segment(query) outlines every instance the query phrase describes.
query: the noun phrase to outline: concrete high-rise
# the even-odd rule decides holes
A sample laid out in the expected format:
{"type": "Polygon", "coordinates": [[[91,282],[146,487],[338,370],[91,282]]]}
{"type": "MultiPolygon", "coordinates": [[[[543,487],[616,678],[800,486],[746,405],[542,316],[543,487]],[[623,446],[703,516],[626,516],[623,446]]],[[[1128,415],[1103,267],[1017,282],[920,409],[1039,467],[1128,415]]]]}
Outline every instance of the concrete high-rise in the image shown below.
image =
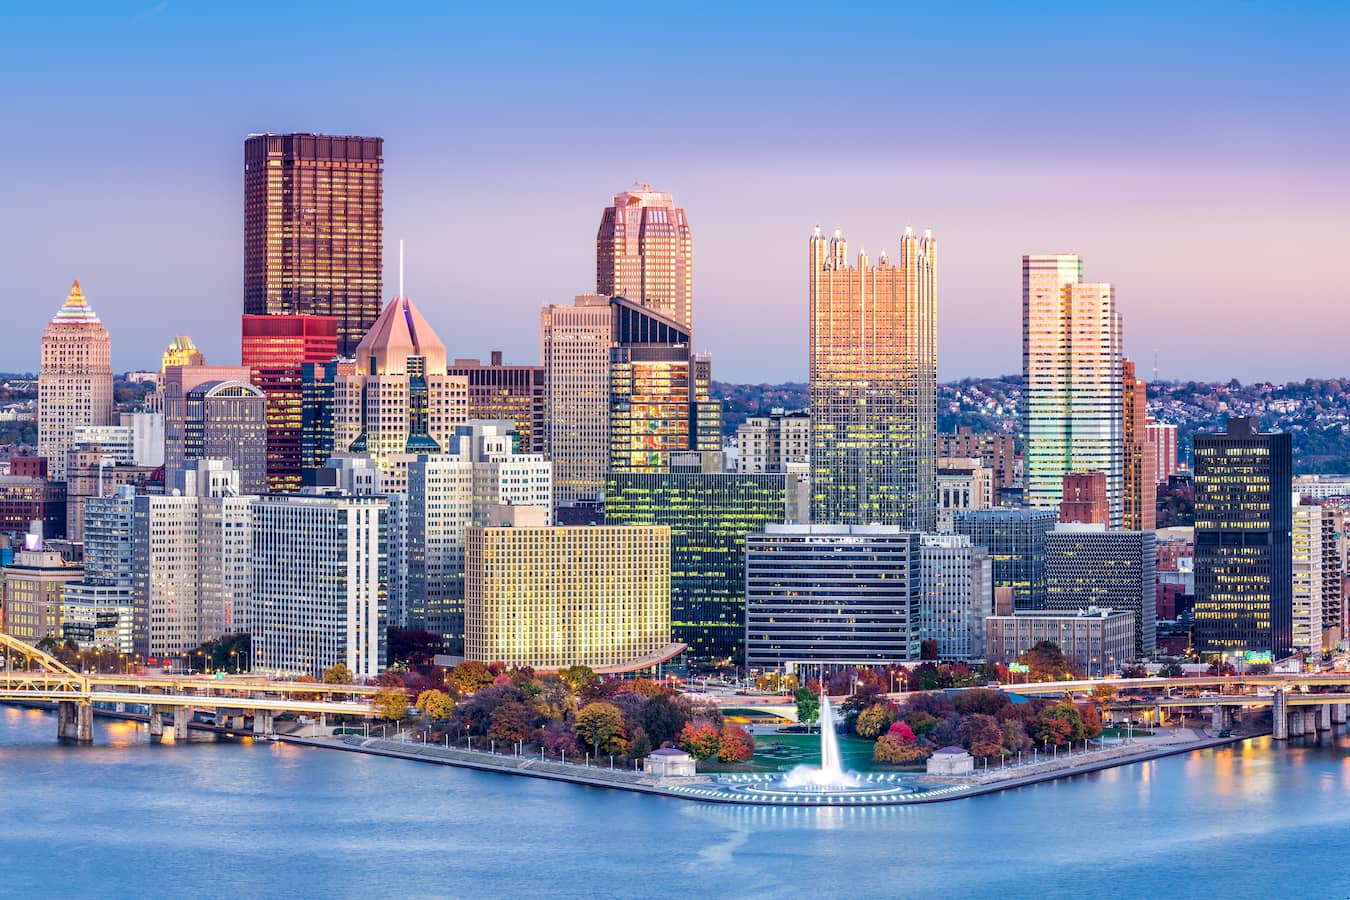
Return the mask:
{"type": "Polygon", "coordinates": [[[921,641],[936,640],[938,659],[965,661],[983,659],[985,651],[985,619],[994,614],[992,564],[987,550],[974,545],[968,536],[944,534],[920,536],[921,596],[919,603],[919,628],[921,641]]]}
{"type": "Polygon", "coordinates": [[[649,307],[662,315],[679,323],[687,330],[692,329],[692,236],[684,209],[675,206],[670,194],[651,190],[651,185],[638,183],[632,189],[615,195],[613,204],[604,211],[597,236],[597,293],[610,297],[620,296],[649,307]]]}
{"type": "Polygon", "coordinates": [[[337,319],[323,316],[246,316],[242,317],[242,365],[249,367],[251,383],[266,394],[266,458],[267,490],[274,492],[298,492],[302,482],[303,367],[307,362],[318,365],[331,362],[337,355],[337,319]]]}
{"type": "Polygon", "coordinates": [[[75,281],[63,305],[44,330],[38,381],[38,454],[48,459],[49,476],[55,481],[65,481],[66,451],[72,446],[75,427],[115,425],[110,340],[107,330],[84,296],[79,283],[75,281]]]}
{"type": "Polygon", "coordinates": [[[247,137],[244,148],[244,313],[251,315],[311,315],[336,317],[339,353],[349,357],[380,314],[382,302],[382,138],[295,134],[258,134],[247,137]]]}
{"type": "Polygon", "coordinates": [[[1128,359],[1122,359],[1122,447],[1122,527],[1128,530],[1152,531],[1156,526],[1157,484],[1157,449],[1150,444],[1146,410],[1147,384],[1135,375],[1135,363],[1128,359]]]}
{"type": "Polygon", "coordinates": [[[260,672],[317,676],[328,667],[341,662],[360,679],[377,675],[384,665],[389,562],[387,552],[389,503],[384,497],[356,496],[334,492],[328,495],[271,495],[254,499],[250,506],[253,518],[252,592],[253,668],[260,672]]]}
{"type": "Polygon", "coordinates": [[[1062,524],[1046,535],[1046,608],[1053,611],[1068,612],[1095,607],[1131,611],[1134,616],[1135,638],[1133,659],[1148,657],[1156,651],[1156,609],[1157,591],[1155,534],[1151,531],[1107,530],[1104,524],[1062,524]]]}
{"type": "Polygon", "coordinates": [[[900,240],[899,256],[893,263],[884,251],[874,265],[864,251],[851,266],[842,232],[827,240],[818,227],[809,241],[811,452],[812,523],[887,524],[932,533],[936,526],[936,242],[930,231],[918,238],[908,227],[900,240]]]}
{"type": "Polygon", "coordinates": [[[1290,434],[1260,433],[1252,418],[1229,418],[1226,433],[1194,435],[1195,578],[1196,595],[1194,642],[1201,654],[1271,653],[1276,660],[1287,657],[1293,648],[1292,549],[1292,443],[1290,434]]]}
{"type": "Polygon", "coordinates": [[[456,359],[447,369],[448,374],[466,378],[468,385],[468,416],[470,420],[492,421],[509,420],[514,423],[519,453],[543,452],[546,405],[544,389],[544,370],[542,366],[503,364],[501,351],[492,351],[487,366],[477,359],[456,359]]]}
{"type": "Polygon", "coordinates": [[[1098,471],[1106,473],[1111,526],[1121,526],[1124,453],[1122,407],[1122,324],[1111,284],[1082,282],[1082,258],[1071,254],[1023,256],[1023,296],[1024,454],[1025,502],[1032,507],[1054,507],[1060,503],[1063,478],[1068,473],[1098,471]]]}
{"type": "Polygon", "coordinates": [[[1161,423],[1149,418],[1146,423],[1147,438],[1155,456],[1155,476],[1158,484],[1166,484],[1170,476],[1177,474],[1178,470],[1177,426],[1173,424],[1161,423]]]}
{"type": "Polygon", "coordinates": [[[554,463],[554,494],[556,507],[599,504],[602,495],[610,451],[609,391],[610,387],[610,351],[613,344],[612,314],[608,297],[600,294],[577,295],[572,305],[548,305],[541,310],[540,325],[541,358],[544,370],[545,416],[543,451],[554,463]]]}

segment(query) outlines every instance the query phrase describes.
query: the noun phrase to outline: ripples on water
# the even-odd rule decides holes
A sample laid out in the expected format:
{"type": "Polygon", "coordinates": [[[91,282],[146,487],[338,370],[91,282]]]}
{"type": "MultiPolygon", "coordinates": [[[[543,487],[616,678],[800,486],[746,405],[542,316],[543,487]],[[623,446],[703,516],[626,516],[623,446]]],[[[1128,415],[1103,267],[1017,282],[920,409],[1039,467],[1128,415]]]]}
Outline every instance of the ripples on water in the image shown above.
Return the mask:
{"type": "Polygon", "coordinates": [[[58,746],[52,714],[0,706],[0,894],[11,896],[354,897],[617,897],[694,896],[934,897],[1350,896],[1350,740],[1279,747],[1264,739],[952,803],[884,808],[806,809],[701,804],[352,754],[251,741],[150,746],[142,726],[98,721],[94,747],[58,746]]]}

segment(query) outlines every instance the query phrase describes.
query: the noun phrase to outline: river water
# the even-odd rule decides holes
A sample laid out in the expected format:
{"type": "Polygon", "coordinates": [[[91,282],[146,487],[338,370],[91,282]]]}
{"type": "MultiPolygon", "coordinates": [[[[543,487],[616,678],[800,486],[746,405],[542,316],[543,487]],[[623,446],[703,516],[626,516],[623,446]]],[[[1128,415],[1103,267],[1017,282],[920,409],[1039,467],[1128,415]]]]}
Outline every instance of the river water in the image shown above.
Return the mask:
{"type": "Polygon", "coordinates": [[[98,721],[94,747],[59,746],[53,714],[0,706],[0,895],[104,897],[611,897],[708,896],[837,897],[1350,897],[1350,741],[1343,737],[1282,747],[1264,739],[949,803],[872,809],[775,809],[704,804],[290,745],[242,743],[150,745],[141,726],[98,721]]]}

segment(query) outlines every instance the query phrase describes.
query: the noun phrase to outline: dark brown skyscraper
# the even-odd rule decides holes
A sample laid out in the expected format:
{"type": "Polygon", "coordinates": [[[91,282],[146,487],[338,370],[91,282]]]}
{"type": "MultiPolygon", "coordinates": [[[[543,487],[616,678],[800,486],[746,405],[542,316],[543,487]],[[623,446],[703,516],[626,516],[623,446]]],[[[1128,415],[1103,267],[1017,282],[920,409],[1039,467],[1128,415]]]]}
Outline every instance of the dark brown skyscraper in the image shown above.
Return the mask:
{"type": "Polygon", "coordinates": [[[245,141],[244,210],[244,313],[250,315],[317,315],[337,318],[338,353],[350,357],[382,309],[382,138],[292,134],[251,135],[245,141]]]}

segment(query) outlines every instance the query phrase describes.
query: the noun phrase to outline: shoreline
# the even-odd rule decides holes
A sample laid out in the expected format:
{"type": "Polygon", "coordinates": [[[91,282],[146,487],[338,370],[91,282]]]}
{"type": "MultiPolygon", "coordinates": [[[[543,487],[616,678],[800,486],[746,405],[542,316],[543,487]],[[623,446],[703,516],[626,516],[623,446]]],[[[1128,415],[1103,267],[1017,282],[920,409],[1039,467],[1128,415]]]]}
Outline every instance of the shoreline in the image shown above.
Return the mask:
{"type": "MultiPolygon", "coordinates": [[[[1059,765],[1039,763],[1036,771],[1006,776],[1007,768],[983,776],[952,778],[918,775],[919,794],[852,799],[832,798],[826,795],[805,800],[787,797],[772,799],[752,797],[727,790],[712,774],[689,777],[660,777],[623,769],[583,767],[530,757],[507,756],[440,746],[349,735],[337,738],[276,734],[273,740],[305,746],[365,754],[508,775],[524,776],[600,788],[616,789],[689,801],[759,806],[879,806],[947,802],[1090,773],[1176,755],[1233,744],[1263,736],[1265,732],[1224,737],[1201,737],[1187,741],[1157,742],[1130,752],[1067,761],[1059,765]]],[[[1088,751],[1099,755],[1111,751],[1088,751]]]]}

